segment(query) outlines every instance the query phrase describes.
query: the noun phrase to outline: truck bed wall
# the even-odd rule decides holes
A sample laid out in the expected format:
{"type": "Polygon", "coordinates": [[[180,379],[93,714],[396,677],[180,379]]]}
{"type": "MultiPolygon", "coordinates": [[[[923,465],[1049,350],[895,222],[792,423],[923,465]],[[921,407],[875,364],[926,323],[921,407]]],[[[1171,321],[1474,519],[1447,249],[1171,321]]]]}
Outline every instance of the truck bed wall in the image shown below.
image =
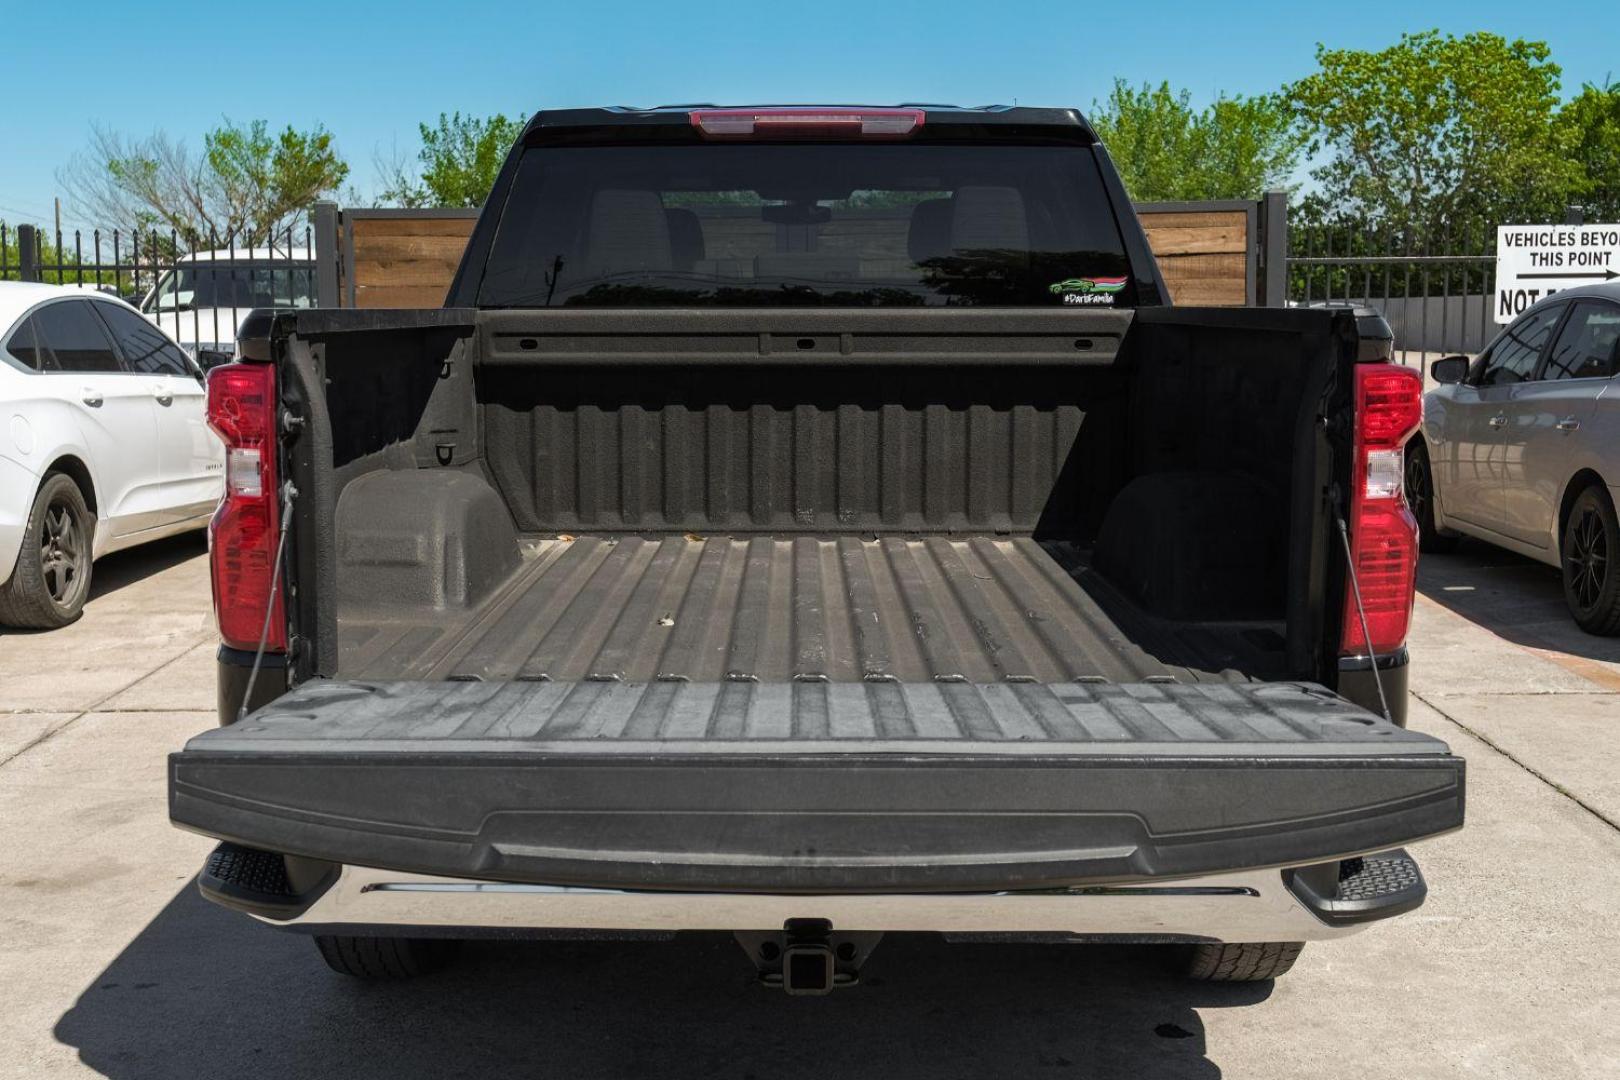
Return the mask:
{"type": "Polygon", "coordinates": [[[1125,479],[1129,380],[1112,367],[1053,372],[986,360],[940,370],[882,367],[853,369],[815,363],[748,368],[645,366],[601,369],[491,368],[479,373],[485,465],[523,532],[619,532],[902,534],[974,532],[1094,536],[1107,502],[1125,479]]]}
{"type": "Polygon", "coordinates": [[[477,379],[484,463],[523,531],[908,533],[989,531],[1092,540],[1112,499],[1132,476],[1180,472],[1248,476],[1281,499],[1287,499],[1302,407],[1320,373],[1297,333],[1268,332],[1245,319],[1228,326],[1107,314],[1098,334],[1072,329],[1036,353],[1025,334],[915,334],[901,346],[888,333],[877,347],[866,347],[867,335],[781,335],[784,344],[817,346],[780,358],[780,344],[739,363],[729,328],[648,334],[635,319],[603,312],[582,327],[552,328],[548,312],[487,316],[477,379]],[[610,350],[622,350],[602,364],[579,361],[610,350]],[[823,347],[839,336],[853,338],[846,350],[823,347]]]}

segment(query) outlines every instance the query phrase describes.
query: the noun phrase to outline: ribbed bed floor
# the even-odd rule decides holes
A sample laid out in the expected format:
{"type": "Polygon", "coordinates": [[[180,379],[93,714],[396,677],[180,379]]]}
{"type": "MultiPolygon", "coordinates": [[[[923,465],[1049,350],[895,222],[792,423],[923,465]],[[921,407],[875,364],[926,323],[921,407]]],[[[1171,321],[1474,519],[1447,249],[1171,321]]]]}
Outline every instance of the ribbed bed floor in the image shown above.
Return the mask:
{"type": "Polygon", "coordinates": [[[516,575],[476,610],[434,613],[407,607],[347,613],[340,619],[341,677],[384,679],[482,679],[760,681],[962,680],[967,682],[1103,680],[1116,683],[1262,676],[1282,638],[1269,626],[1182,627],[1146,617],[1085,566],[1084,553],[1073,547],[1002,536],[867,540],[855,538],[674,538],[594,537],[540,541],[516,575]]]}

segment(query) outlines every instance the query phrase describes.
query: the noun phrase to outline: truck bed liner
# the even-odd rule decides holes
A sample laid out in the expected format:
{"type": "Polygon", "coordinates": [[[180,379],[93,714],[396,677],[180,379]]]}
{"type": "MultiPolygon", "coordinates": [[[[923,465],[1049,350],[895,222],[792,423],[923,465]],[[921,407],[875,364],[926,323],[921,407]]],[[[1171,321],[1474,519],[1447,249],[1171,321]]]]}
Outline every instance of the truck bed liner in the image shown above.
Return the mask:
{"type": "Polygon", "coordinates": [[[822,680],[839,683],[888,678],[904,682],[1096,679],[1118,683],[1268,676],[1281,659],[1280,624],[1175,624],[1146,615],[1088,567],[1085,550],[1070,544],[990,535],[918,539],[746,538],[598,536],[537,541],[514,578],[472,611],[440,611],[378,603],[341,619],[340,671],[345,675],[378,679],[689,680],[696,682],[822,680]]]}

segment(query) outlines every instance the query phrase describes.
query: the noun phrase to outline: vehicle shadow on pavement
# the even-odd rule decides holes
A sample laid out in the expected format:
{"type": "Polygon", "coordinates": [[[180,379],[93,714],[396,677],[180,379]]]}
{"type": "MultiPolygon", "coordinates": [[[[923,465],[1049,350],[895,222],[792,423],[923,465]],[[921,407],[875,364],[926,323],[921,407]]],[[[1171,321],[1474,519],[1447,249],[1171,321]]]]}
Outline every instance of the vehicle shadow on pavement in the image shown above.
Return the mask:
{"type": "Polygon", "coordinates": [[[106,556],[94,564],[89,601],[94,601],[205,553],[207,549],[206,532],[194,531],[139,546],[106,556]]]}
{"type": "Polygon", "coordinates": [[[890,936],[874,953],[861,986],[823,998],[794,998],[758,987],[743,953],[727,935],[684,935],[672,942],[482,942],[468,945],[449,972],[405,984],[366,984],[328,973],[308,938],[264,928],[202,900],[193,882],[188,884],[80,996],[53,1031],[88,1066],[110,1078],[201,1076],[383,1077],[424,1076],[714,1077],[1006,1077],[1066,1069],[1087,1077],[1214,1078],[1222,1074],[1208,1054],[1199,1009],[1252,1005],[1269,997],[1273,984],[1193,984],[1156,971],[1158,949],[944,943],[925,936],[890,936]]]}
{"type": "Polygon", "coordinates": [[[1588,635],[1576,625],[1565,602],[1559,569],[1480,542],[1464,539],[1453,554],[1423,554],[1419,561],[1418,590],[1426,597],[1508,641],[1533,648],[1550,649],[1597,661],[1620,662],[1620,639],[1588,635]]]}
{"type": "MultiPolygon", "coordinates": [[[[121,590],[206,553],[207,547],[206,532],[194,531],[110,554],[94,563],[87,604],[93,604],[121,590]]],[[[0,637],[15,635],[49,634],[56,631],[17,628],[0,625],[0,637]]],[[[94,618],[94,612],[87,612],[85,618],[94,618]]]]}

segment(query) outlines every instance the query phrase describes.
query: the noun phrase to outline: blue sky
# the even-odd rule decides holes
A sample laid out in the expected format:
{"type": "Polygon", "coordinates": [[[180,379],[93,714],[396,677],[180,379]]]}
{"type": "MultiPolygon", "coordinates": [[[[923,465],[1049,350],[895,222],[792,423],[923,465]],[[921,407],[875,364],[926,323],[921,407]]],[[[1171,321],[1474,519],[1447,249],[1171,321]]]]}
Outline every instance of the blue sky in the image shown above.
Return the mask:
{"type": "Polygon", "coordinates": [[[335,134],[362,197],[375,191],[375,155],[416,151],[416,123],[445,111],[521,114],[547,106],[687,102],[831,101],[890,102],[905,100],[1090,106],[1118,76],[1186,87],[1200,103],[1220,93],[1262,93],[1311,70],[1315,45],[1375,48],[1432,25],[1459,34],[1478,29],[1547,41],[1564,71],[1565,91],[1620,75],[1620,24],[1611,1],[1586,3],[1460,2],[1237,4],[1060,0],[1037,4],[1001,2],[750,4],[419,2],[82,4],[0,0],[6,34],[6,105],[0,115],[0,218],[48,222],[59,168],[84,145],[92,122],[134,135],[160,128],[193,144],[223,116],[305,126],[320,122],[335,134]]]}

